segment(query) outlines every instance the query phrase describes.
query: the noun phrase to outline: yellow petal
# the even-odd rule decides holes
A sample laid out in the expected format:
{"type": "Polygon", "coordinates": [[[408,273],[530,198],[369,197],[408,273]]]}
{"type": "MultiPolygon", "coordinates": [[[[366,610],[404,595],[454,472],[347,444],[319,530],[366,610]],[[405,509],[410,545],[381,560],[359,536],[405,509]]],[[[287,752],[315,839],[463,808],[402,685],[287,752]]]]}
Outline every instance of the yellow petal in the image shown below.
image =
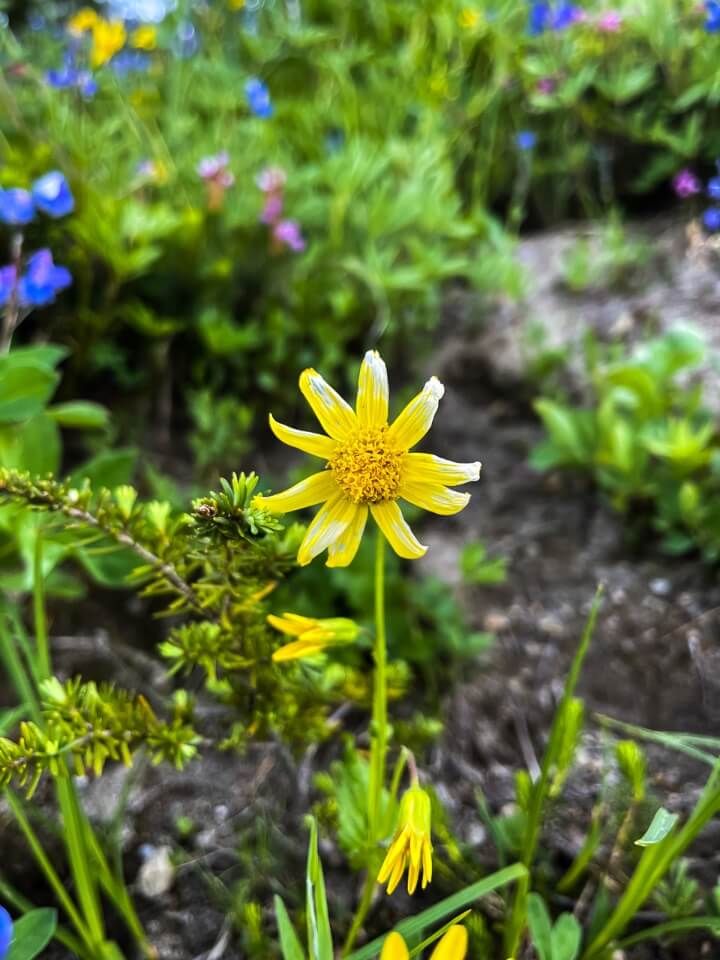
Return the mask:
{"type": "MultiPolygon", "coordinates": [[[[300,639],[284,645],[273,653],[272,658],[273,662],[285,662],[291,660],[312,656],[326,649],[327,643],[319,639],[312,641],[305,639],[300,639]]],[[[329,639],[330,635],[326,638],[329,639]]]]}
{"type": "Polygon", "coordinates": [[[337,541],[329,546],[327,567],[341,567],[349,565],[354,558],[358,550],[365,527],[369,509],[364,505],[358,505],[354,518],[337,541]]]}
{"type": "Polygon", "coordinates": [[[316,515],[307,530],[298,552],[298,563],[302,566],[309,564],[314,558],[333,543],[341,539],[347,527],[354,519],[358,506],[345,498],[342,494],[337,494],[323,505],[316,515]]]}
{"type": "Polygon", "coordinates": [[[418,507],[440,515],[452,515],[458,513],[466,506],[470,499],[470,494],[457,492],[442,486],[403,481],[398,491],[398,497],[418,507]]]}
{"type": "Polygon", "coordinates": [[[271,496],[260,496],[256,498],[258,505],[273,513],[285,513],[315,505],[329,499],[339,492],[330,470],[323,470],[296,484],[286,490],[271,496]]]}
{"type": "Polygon", "coordinates": [[[397,503],[392,500],[375,504],[371,504],[370,508],[373,516],[381,530],[397,554],[405,559],[416,559],[423,556],[427,551],[427,547],[419,543],[403,516],[397,503]]]}
{"type": "Polygon", "coordinates": [[[388,441],[399,450],[410,450],[429,430],[441,399],[444,393],[444,387],[436,377],[432,377],[425,385],[422,391],[415,396],[399,415],[390,427],[388,433],[388,441]]]}
{"type": "Polygon", "coordinates": [[[343,440],[359,426],[355,413],[343,398],[313,369],[307,369],[301,374],[299,383],[301,392],[308,402],[323,428],[331,437],[337,440],[343,440]]]}
{"type": "Polygon", "coordinates": [[[267,622],[277,630],[287,635],[294,636],[299,636],[316,626],[318,622],[314,619],[301,616],[296,614],[284,613],[281,617],[270,614],[267,617],[267,622]]]}
{"type": "Polygon", "coordinates": [[[468,945],[468,936],[466,928],[460,924],[455,924],[447,931],[440,941],[431,955],[430,960],[462,960],[466,957],[468,945]]]}
{"type": "Polygon", "coordinates": [[[472,482],[479,480],[481,466],[480,462],[464,463],[458,463],[427,453],[408,453],[403,461],[403,479],[412,482],[437,484],[451,486],[472,482]]]}
{"type": "Polygon", "coordinates": [[[388,422],[389,389],[386,365],[377,351],[367,351],[360,369],[356,405],[357,416],[361,426],[384,426],[388,422]]]}
{"type": "Polygon", "coordinates": [[[394,931],[388,935],[383,944],[380,960],[409,960],[409,952],[404,940],[400,934],[394,931]]]}
{"type": "Polygon", "coordinates": [[[338,444],[331,438],[323,435],[301,430],[287,426],[279,422],[270,413],[269,422],[272,431],[279,440],[289,446],[293,447],[311,455],[329,460],[338,444]]]}

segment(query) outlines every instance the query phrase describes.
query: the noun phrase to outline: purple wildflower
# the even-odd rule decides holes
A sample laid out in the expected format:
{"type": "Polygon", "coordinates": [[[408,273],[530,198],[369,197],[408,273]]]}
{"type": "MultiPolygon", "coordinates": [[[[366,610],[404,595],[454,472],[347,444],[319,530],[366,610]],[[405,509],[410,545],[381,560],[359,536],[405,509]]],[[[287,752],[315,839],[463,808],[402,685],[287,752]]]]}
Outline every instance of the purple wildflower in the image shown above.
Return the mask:
{"type": "Polygon", "coordinates": [[[273,238],[280,247],[286,247],[295,252],[302,252],[306,245],[299,224],[294,220],[285,219],[276,223],[273,229],[273,238]]]}
{"type": "Polygon", "coordinates": [[[686,168],[679,171],[674,177],[672,182],[673,188],[677,196],[684,199],[697,194],[701,191],[702,187],[700,180],[690,169],[686,168]]]}

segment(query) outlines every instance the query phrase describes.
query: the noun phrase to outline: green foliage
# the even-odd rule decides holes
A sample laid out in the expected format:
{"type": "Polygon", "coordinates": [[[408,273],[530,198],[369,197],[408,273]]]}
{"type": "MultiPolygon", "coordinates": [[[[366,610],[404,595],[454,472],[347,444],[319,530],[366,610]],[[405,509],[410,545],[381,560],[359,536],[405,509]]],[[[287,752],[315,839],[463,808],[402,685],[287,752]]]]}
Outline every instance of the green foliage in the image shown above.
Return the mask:
{"type": "Polygon", "coordinates": [[[545,397],[534,402],[548,436],[531,453],[531,463],[539,470],[567,468],[588,472],[616,509],[634,517],[645,517],[660,535],[664,549],[677,554],[698,547],[710,562],[720,557],[720,512],[717,507],[720,484],[720,440],[712,417],[704,410],[701,387],[688,382],[688,375],[695,374],[706,355],[702,341],[692,332],[677,331],[641,345],[633,355],[589,341],[586,358],[591,394],[589,403],[583,406],[545,397]]]}
{"type": "Polygon", "coordinates": [[[54,935],[57,924],[57,912],[52,909],[36,909],[26,913],[14,924],[13,939],[6,960],[33,960],[42,953],[54,935]]]}
{"type": "Polygon", "coordinates": [[[473,585],[496,585],[504,583],[507,578],[507,560],[503,557],[492,557],[488,555],[488,551],[484,544],[477,542],[468,544],[463,547],[460,557],[460,570],[465,583],[473,585]]]}
{"type": "Polygon", "coordinates": [[[84,683],[79,679],[62,684],[56,677],[40,682],[43,723],[21,722],[17,741],[0,738],[0,786],[5,787],[14,782],[26,789],[28,797],[34,793],[41,776],[46,770],[54,777],[67,776],[66,760],[79,776],[90,770],[99,777],[108,761],[121,761],[128,765],[139,748],[146,747],[154,763],[169,761],[180,769],[196,754],[199,738],[192,725],[191,705],[185,695],[179,692],[174,701],[172,718],[168,723],[159,720],[146,700],[108,684],[84,683]]]}

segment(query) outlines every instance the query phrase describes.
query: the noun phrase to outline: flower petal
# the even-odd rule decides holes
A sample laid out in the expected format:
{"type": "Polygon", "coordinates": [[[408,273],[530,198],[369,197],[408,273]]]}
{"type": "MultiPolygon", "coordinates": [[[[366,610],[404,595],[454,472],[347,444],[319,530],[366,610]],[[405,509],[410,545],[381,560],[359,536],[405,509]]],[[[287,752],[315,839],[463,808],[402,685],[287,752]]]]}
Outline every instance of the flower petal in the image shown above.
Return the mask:
{"type": "Polygon", "coordinates": [[[480,462],[464,463],[458,463],[427,453],[408,453],[403,460],[403,480],[414,483],[424,483],[451,486],[472,482],[479,480],[481,467],[480,462]]]}
{"type": "Polygon", "coordinates": [[[386,501],[370,505],[371,512],[382,532],[398,555],[407,559],[416,559],[423,556],[427,551],[427,547],[419,543],[403,516],[399,507],[395,501],[386,501]]]}
{"type": "Polygon", "coordinates": [[[459,924],[455,924],[448,930],[437,945],[429,960],[463,960],[466,956],[468,945],[468,938],[467,929],[463,926],[459,924]]]}
{"type": "Polygon", "coordinates": [[[270,614],[267,617],[267,622],[277,630],[287,635],[294,636],[299,636],[317,626],[318,621],[314,619],[291,613],[285,613],[281,616],[270,614]]]}
{"type": "Polygon", "coordinates": [[[356,414],[343,398],[313,369],[305,369],[301,375],[299,383],[301,392],[308,402],[323,428],[331,437],[337,440],[343,440],[358,427],[356,414]]]}
{"type": "Polygon", "coordinates": [[[401,484],[397,495],[402,499],[418,507],[440,515],[452,515],[458,513],[466,506],[470,499],[470,494],[453,491],[445,487],[433,484],[405,482],[401,484]]]}
{"type": "Polygon", "coordinates": [[[337,541],[329,545],[327,567],[337,567],[348,566],[352,561],[357,553],[366,524],[368,513],[367,505],[358,505],[354,518],[337,541]]]}
{"type": "Polygon", "coordinates": [[[426,383],[422,390],[411,400],[389,428],[388,435],[389,442],[401,450],[408,450],[418,443],[430,428],[440,400],[444,393],[444,387],[436,377],[432,377],[426,383]]]}
{"type": "Polygon", "coordinates": [[[285,513],[315,505],[329,499],[338,494],[338,488],[331,471],[323,470],[296,484],[286,490],[274,495],[257,497],[258,505],[273,513],[285,513]]]}
{"type": "Polygon", "coordinates": [[[328,460],[332,455],[337,446],[337,441],[323,435],[301,430],[287,426],[279,422],[270,413],[269,418],[270,428],[277,438],[287,445],[300,450],[308,454],[328,460]]]}
{"type": "Polygon", "coordinates": [[[360,369],[356,405],[356,412],[361,426],[383,426],[387,424],[388,418],[389,396],[389,386],[386,365],[377,351],[367,351],[364,358],[360,369]]]}
{"type": "Polygon", "coordinates": [[[304,566],[308,564],[331,544],[342,538],[347,527],[353,520],[358,509],[357,505],[340,494],[336,494],[332,499],[328,500],[318,512],[308,528],[299,550],[297,558],[299,565],[304,566]]]}
{"type": "Polygon", "coordinates": [[[276,663],[313,656],[325,650],[327,643],[325,640],[321,639],[310,640],[303,638],[291,642],[277,649],[272,655],[272,660],[276,663]]]}
{"type": "Polygon", "coordinates": [[[408,949],[402,936],[393,930],[385,939],[380,957],[380,960],[409,960],[410,956],[408,949]]]}

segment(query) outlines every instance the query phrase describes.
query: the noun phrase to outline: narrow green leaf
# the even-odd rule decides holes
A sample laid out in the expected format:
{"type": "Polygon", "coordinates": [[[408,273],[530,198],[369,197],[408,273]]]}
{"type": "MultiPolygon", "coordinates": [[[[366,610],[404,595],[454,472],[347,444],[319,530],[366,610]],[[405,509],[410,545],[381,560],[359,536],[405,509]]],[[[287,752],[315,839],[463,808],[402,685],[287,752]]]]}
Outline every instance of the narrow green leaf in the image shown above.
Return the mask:
{"type": "Polygon", "coordinates": [[[646,847],[658,844],[665,839],[674,827],[678,819],[678,814],[672,814],[663,807],[660,807],[656,812],[651,823],[642,837],[635,841],[635,845],[646,847]]]}
{"type": "Polygon", "coordinates": [[[282,898],[275,894],[274,905],[281,949],[283,960],[305,960],[305,955],[282,898]]]}
{"type": "Polygon", "coordinates": [[[317,823],[313,817],[309,818],[310,830],[306,876],[306,902],[308,933],[308,943],[311,960],[333,960],[333,947],[323,872],[318,853],[317,823]]]}
{"type": "Polygon", "coordinates": [[[26,914],[15,923],[11,947],[7,956],[7,960],[34,960],[47,945],[54,935],[57,924],[57,910],[46,908],[40,908],[26,914]]]}
{"type": "Polygon", "coordinates": [[[52,417],[59,425],[66,428],[85,429],[102,429],[109,423],[109,413],[107,409],[99,404],[87,401],[72,401],[54,405],[47,410],[48,415],[52,417]]]}
{"type": "Polygon", "coordinates": [[[696,917],[683,918],[666,922],[643,930],[617,942],[617,948],[622,951],[643,941],[659,939],[694,930],[707,929],[720,935],[720,917],[704,916],[694,916],[696,917]]]}

